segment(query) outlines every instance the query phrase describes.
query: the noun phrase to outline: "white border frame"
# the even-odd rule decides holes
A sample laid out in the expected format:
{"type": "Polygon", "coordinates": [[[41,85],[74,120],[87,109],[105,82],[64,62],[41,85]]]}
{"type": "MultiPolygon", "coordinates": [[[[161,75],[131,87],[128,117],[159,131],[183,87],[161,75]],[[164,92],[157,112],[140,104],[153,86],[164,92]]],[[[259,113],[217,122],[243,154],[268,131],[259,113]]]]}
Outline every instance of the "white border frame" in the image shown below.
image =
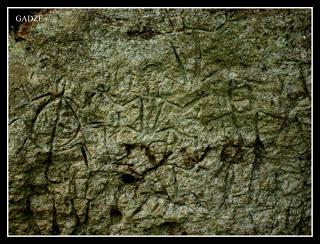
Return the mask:
{"type": "Polygon", "coordinates": [[[313,223],[313,176],[314,178],[313,169],[313,17],[314,19],[313,11],[313,7],[7,7],[7,202],[6,200],[7,208],[7,237],[76,237],[313,237],[314,228],[313,223]],[[8,151],[9,140],[9,74],[9,9],[311,9],[311,235],[10,235],[9,232],[9,149],[8,151]]]}

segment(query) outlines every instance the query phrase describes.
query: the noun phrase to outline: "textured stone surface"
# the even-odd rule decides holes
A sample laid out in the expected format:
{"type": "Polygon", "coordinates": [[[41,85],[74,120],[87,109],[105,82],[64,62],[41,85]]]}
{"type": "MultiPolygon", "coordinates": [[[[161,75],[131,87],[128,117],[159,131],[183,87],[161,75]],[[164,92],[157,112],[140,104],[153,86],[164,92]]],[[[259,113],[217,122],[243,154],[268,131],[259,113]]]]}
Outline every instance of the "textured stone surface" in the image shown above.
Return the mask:
{"type": "Polygon", "coordinates": [[[311,234],[311,202],[311,15],[310,10],[297,9],[287,10],[231,10],[217,9],[205,10],[161,9],[145,10],[105,9],[97,10],[66,9],[47,11],[43,23],[21,26],[18,33],[10,35],[9,46],[9,234],[35,234],[117,234],[229,235],[238,234],[311,234]]]}

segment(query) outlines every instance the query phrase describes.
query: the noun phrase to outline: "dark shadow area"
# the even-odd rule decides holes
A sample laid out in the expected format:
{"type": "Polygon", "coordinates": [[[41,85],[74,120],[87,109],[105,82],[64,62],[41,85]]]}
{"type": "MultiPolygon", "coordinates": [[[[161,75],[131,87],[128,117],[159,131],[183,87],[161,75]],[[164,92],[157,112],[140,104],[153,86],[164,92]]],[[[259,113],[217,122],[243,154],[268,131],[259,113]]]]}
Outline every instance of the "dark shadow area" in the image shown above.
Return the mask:
{"type": "Polygon", "coordinates": [[[122,218],[122,214],[118,208],[116,207],[112,207],[110,211],[110,216],[112,224],[113,225],[120,223],[122,218]]]}

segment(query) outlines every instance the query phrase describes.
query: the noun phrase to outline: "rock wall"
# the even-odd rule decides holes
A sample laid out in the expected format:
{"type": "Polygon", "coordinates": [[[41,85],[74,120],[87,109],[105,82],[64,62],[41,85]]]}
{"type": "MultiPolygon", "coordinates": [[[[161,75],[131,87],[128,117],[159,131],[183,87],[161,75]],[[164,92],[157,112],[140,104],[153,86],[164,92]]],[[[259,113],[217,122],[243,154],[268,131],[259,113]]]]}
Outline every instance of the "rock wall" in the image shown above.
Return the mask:
{"type": "Polygon", "coordinates": [[[22,24],[16,33],[11,32],[9,41],[9,233],[23,235],[37,234],[42,235],[98,235],[240,235],[311,234],[311,9],[249,9],[70,9],[44,10],[44,19],[41,23],[22,24]]]}

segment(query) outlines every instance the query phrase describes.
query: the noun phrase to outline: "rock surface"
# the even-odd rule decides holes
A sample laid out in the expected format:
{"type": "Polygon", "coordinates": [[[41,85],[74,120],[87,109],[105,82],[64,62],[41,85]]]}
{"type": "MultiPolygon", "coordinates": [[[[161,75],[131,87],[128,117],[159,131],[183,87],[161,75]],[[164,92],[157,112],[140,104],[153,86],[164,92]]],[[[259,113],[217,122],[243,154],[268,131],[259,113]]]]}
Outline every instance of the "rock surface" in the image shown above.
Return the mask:
{"type": "Polygon", "coordinates": [[[18,33],[11,33],[9,43],[9,234],[69,235],[73,234],[96,235],[261,235],[298,235],[311,233],[311,12],[307,9],[276,10],[174,9],[57,9],[46,12],[43,22],[30,25],[21,25],[18,33]]]}

